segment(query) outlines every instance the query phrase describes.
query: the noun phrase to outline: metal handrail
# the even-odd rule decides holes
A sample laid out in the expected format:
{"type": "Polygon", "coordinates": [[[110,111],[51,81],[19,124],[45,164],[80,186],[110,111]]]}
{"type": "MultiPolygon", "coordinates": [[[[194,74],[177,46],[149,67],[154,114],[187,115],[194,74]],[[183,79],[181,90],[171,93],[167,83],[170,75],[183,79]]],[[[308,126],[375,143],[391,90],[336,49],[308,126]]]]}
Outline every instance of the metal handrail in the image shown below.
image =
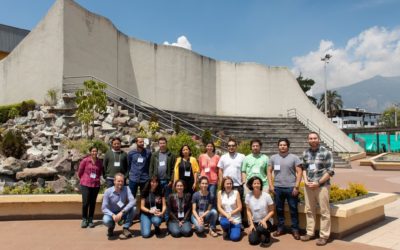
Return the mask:
{"type": "MultiPolygon", "coordinates": [[[[68,91],[75,90],[83,86],[83,82],[74,82],[70,83],[66,82],[72,79],[89,79],[98,81],[107,84],[107,87],[105,91],[107,95],[115,101],[122,105],[132,109],[136,112],[136,107],[140,107],[141,109],[151,113],[158,112],[162,114],[157,116],[168,123],[158,121],[160,124],[172,130],[177,121],[179,121],[182,128],[188,132],[197,136],[201,137],[201,135],[205,130],[191,123],[180,118],[175,115],[164,110],[160,109],[117,87],[97,77],[89,75],[85,75],[83,76],[63,76],[63,91],[70,90],[68,91]],[[163,116],[163,115],[169,117],[169,119],[163,116]],[[68,88],[68,86],[72,86],[72,88],[68,88]]],[[[212,138],[215,140],[220,140],[221,142],[225,142],[225,140],[217,136],[212,134],[212,138]]],[[[151,116],[142,112],[147,118],[151,116]]]]}
{"type": "Polygon", "coordinates": [[[297,108],[287,109],[287,117],[294,117],[307,127],[309,129],[318,133],[322,141],[323,141],[335,152],[350,153],[346,148],[324,131],[317,125],[312,121],[298,111],[295,109],[297,108]]]}

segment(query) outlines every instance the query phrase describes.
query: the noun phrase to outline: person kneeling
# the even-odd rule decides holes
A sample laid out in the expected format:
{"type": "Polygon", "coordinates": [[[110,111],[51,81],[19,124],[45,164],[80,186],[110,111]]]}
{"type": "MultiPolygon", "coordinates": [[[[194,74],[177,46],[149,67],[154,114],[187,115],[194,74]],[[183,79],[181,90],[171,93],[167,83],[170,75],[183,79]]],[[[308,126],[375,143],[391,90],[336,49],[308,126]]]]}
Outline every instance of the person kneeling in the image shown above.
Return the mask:
{"type": "Polygon", "coordinates": [[[171,194],[170,193],[168,205],[169,214],[168,229],[170,233],[173,237],[182,237],[180,236],[188,237],[192,235],[192,226],[190,222],[191,208],[191,197],[190,193],[184,193],[185,184],[183,180],[177,180],[174,185],[175,193],[171,194]]]}
{"type": "Polygon", "coordinates": [[[260,244],[264,245],[269,243],[271,238],[270,234],[272,226],[272,218],[274,214],[274,204],[272,199],[270,195],[266,192],[262,192],[262,188],[263,182],[259,177],[254,176],[247,181],[247,186],[251,192],[247,194],[245,199],[245,203],[247,207],[247,213],[248,219],[250,226],[248,229],[249,237],[249,244],[254,245],[260,244]]]}
{"type": "Polygon", "coordinates": [[[218,193],[217,207],[220,214],[220,224],[223,230],[223,239],[225,240],[240,241],[241,237],[241,215],[242,205],[240,195],[238,191],[233,189],[233,179],[228,176],[222,178],[221,189],[218,193]]]}
{"type": "Polygon", "coordinates": [[[151,235],[151,225],[154,224],[156,237],[161,237],[160,224],[162,223],[162,219],[165,213],[166,209],[166,203],[165,199],[158,177],[152,177],[151,181],[148,181],[143,190],[141,196],[141,210],[142,212],[140,216],[141,233],[143,238],[149,238],[151,235]]]}
{"type": "Polygon", "coordinates": [[[123,225],[123,234],[126,238],[133,237],[128,228],[132,225],[132,221],[134,216],[134,208],[135,200],[131,192],[128,187],[124,186],[124,175],[118,172],[114,177],[114,186],[107,189],[105,192],[103,197],[102,210],[104,214],[103,219],[103,223],[108,229],[107,235],[110,239],[114,234],[115,224],[123,225]]]}

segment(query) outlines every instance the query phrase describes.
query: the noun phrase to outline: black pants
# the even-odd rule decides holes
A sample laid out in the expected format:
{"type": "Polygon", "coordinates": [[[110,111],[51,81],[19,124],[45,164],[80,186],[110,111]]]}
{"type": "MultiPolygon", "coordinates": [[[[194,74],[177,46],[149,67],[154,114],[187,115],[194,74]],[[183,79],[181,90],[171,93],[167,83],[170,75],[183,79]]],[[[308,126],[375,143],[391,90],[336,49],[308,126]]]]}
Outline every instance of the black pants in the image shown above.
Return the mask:
{"type": "Polygon", "coordinates": [[[100,187],[94,187],[94,188],[81,185],[82,201],[82,218],[86,219],[88,218],[93,218],[95,209],[97,196],[99,192],[100,187]],[[88,215],[88,210],[89,212],[89,216],[88,215]]]}
{"type": "Polygon", "coordinates": [[[242,218],[242,223],[246,228],[248,224],[247,213],[245,212],[246,210],[246,208],[244,200],[244,189],[242,185],[240,186],[234,186],[233,189],[238,191],[239,193],[242,204],[241,216],[242,218]]]}
{"type": "Polygon", "coordinates": [[[269,220],[268,222],[267,220],[267,228],[265,228],[261,225],[255,223],[255,230],[252,231],[249,235],[249,241],[250,245],[256,245],[261,243],[261,241],[263,241],[263,243],[268,243],[270,240],[270,232],[272,225],[269,220]],[[262,237],[261,239],[262,234],[265,238],[262,240],[262,237]]]}

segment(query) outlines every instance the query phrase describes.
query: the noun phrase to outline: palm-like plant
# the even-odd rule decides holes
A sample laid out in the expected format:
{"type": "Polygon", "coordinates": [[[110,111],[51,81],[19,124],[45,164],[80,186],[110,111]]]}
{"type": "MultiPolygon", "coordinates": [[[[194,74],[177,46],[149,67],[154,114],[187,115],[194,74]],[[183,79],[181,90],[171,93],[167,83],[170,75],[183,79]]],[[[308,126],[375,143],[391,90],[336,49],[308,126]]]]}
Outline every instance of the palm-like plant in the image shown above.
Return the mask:
{"type": "MultiPolygon", "coordinates": [[[[329,117],[333,117],[336,113],[338,110],[342,109],[343,105],[343,102],[341,98],[341,95],[337,93],[338,92],[334,90],[330,91],[329,90],[325,93],[327,93],[327,103],[328,115],[329,117]]],[[[317,107],[323,112],[325,112],[325,94],[323,93],[320,97],[317,107]]]]}

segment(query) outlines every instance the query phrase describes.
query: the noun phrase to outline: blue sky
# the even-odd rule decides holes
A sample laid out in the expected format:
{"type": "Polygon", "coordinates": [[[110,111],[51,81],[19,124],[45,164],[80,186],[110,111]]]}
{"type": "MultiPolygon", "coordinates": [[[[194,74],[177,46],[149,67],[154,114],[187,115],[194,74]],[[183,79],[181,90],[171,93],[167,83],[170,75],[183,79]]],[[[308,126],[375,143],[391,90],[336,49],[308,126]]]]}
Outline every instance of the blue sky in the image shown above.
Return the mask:
{"type": "MultiPolygon", "coordinates": [[[[377,74],[391,76],[400,74],[400,59],[392,58],[400,54],[400,1],[396,0],[275,0],[150,0],[143,1],[129,0],[76,0],[79,4],[91,11],[109,18],[123,33],[133,37],[158,43],[176,43],[179,36],[185,36],[190,44],[193,51],[220,60],[239,62],[254,62],[275,66],[287,66],[297,75],[301,70],[304,76],[314,78],[317,82],[316,92],[323,81],[323,64],[319,59],[327,53],[333,54],[328,73],[330,87],[339,87],[372,77],[377,74]],[[371,59],[370,51],[382,50],[388,49],[371,59]],[[343,68],[353,70],[343,72],[343,68]],[[378,60],[380,67],[376,66],[378,60]]],[[[49,0],[1,0],[2,9],[7,11],[0,14],[0,23],[32,30],[54,2],[49,0]]]]}

